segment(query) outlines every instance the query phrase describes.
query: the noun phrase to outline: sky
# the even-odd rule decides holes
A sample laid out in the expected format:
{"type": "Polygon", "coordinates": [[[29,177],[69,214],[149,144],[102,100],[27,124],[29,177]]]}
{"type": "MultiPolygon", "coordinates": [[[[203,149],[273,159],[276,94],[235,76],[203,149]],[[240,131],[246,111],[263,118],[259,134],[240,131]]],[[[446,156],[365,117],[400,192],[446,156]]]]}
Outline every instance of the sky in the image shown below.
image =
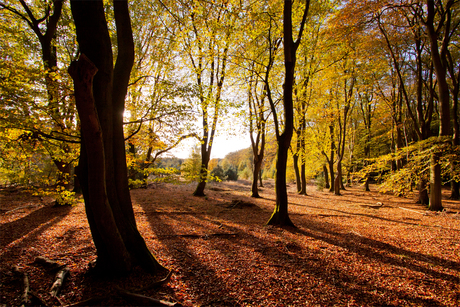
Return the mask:
{"type": "MultiPolygon", "coordinates": [[[[250,147],[251,145],[249,135],[246,133],[242,133],[237,135],[217,135],[213,144],[211,152],[211,159],[218,158],[224,158],[228,153],[233,152],[250,147]]],[[[175,156],[175,157],[185,159],[189,157],[191,152],[193,148],[197,144],[195,139],[188,139],[183,142],[178,148],[170,151],[169,153],[175,156]]]]}

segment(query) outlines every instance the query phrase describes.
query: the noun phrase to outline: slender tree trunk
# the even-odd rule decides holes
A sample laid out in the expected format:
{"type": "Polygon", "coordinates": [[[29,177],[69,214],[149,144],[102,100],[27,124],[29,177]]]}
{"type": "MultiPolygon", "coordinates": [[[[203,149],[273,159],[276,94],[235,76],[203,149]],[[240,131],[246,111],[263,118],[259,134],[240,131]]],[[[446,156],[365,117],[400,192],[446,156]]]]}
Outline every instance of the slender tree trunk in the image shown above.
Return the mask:
{"type": "Polygon", "coordinates": [[[253,179],[252,182],[251,197],[256,198],[260,198],[258,187],[258,181],[260,181],[262,180],[258,177],[261,177],[261,173],[262,159],[255,159],[254,157],[253,179]]]}
{"type": "Polygon", "coordinates": [[[310,1],[307,0],[297,39],[294,43],[292,31],[293,27],[292,22],[292,0],[284,0],[283,19],[284,56],[285,72],[285,78],[283,94],[284,115],[285,119],[284,124],[284,131],[281,135],[277,130],[278,152],[277,150],[275,183],[276,201],[275,208],[273,213],[267,224],[271,225],[290,226],[294,226],[288,215],[288,202],[286,180],[286,171],[288,152],[293,132],[294,117],[293,100],[293,93],[294,77],[296,58],[296,52],[301,40],[303,30],[306,20],[310,1]]]}
{"type": "Polygon", "coordinates": [[[301,195],[307,195],[306,188],[307,183],[306,180],[306,166],[304,160],[305,159],[301,159],[301,171],[300,169],[301,177],[301,189],[299,193],[301,195]]]}
{"type": "MultiPolygon", "coordinates": [[[[296,182],[296,188],[298,193],[300,193],[302,187],[301,183],[301,179],[299,167],[298,162],[299,158],[299,154],[297,151],[293,153],[293,161],[295,174],[296,182]]],[[[298,146],[297,149],[295,150],[298,150],[298,146]]]]}
{"type": "Polygon", "coordinates": [[[330,159],[328,160],[330,177],[331,180],[330,181],[331,183],[329,192],[334,192],[335,190],[334,163],[335,141],[334,143],[334,126],[332,123],[329,127],[330,133],[330,139],[331,143],[330,148],[330,159]]]}
{"type": "Polygon", "coordinates": [[[366,175],[365,186],[365,191],[367,192],[371,191],[370,190],[369,184],[370,180],[369,174],[367,177],[366,175]]]}
{"type": "Polygon", "coordinates": [[[306,180],[306,170],[305,159],[306,155],[305,150],[306,145],[305,143],[305,139],[306,121],[304,117],[302,120],[300,132],[300,166],[301,164],[300,171],[300,178],[301,184],[299,192],[300,195],[307,195],[306,188],[307,183],[306,180]]]}
{"type": "Polygon", "coordinates": [[[342,175],[341,159],[339,156],[339,159],[337,163],[337,174],[334,180],[334,194],[337,195],[341,195],[340,190],[341,189],[342,175]]]}
{"type": "Polygon", "coordinates": [[[323,171],[325,182],[325,188],[330,188],[329,181],[329,177],[328,170],[326,166],[327,165],[323,165],[323,171]]]}
{"type": "Polygon", "coordinates": [[[335,179],[334,164],[332,160],[330,160],[329,163],[330,182],[330,184],[331,182],[329,191],[332,192],[336,191],[335,190],[335,179]]]}

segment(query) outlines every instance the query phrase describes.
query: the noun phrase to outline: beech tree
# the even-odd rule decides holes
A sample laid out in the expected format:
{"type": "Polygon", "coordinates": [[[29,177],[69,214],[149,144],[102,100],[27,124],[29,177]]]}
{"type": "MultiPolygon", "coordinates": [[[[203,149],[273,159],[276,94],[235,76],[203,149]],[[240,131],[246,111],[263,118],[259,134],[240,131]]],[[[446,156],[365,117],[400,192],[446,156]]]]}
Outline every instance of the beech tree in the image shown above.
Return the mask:
{"type": "MultiPolygon", "coordinates": [[[[444,8],[442,1],[426,0],[427,12],[427,16],[425,22],[430,42],[431,55],[436,73],[439,101],[440,125],[439,135],[442,142],[447,142],[451,135],[450,112],[450,95],[447,77],[447,64],[448,48],[451,38],[451,26],[455,29],[458,25],[452,25],[452,13],[453,7],[456,1],[452,0],[448,0],[444,8]],[[435,18],[437,14],[441,14],[438,24],[435,24],[435,18]],[[442,35],[438,29],[443,28],[445,34],[442,35]]],[[[440,164],[441,152],[434,150],[432,154],[430,182],[430,195],[429,210],[442,211],[442,206],[441,189],[442,185],[441,180],[441,168],[440,164]]]]}
{"type": "Polygon", "coordinates": [[[227,106],[224,96],[230,63],[229,59],[235,37],[237,17],[242,3],[236,1],[216,2],[183,0],[185,1],[166,1],[162,2],[165,8],[176,21],[178,28],[177,39],[180,43],[181,58],[184,64],[182,67],[189,77],[194,90],[196,105],[196,110],[200,115],[200,124],[196,136],[201,146],[201,166],[199,182],[193,195],[198,196],[205,196],[204,191],[207,182],[209,161],[219,122],[227,106]]]}
{"type": "Polygon", "coordinates": [[[9,46],[5,52],[4,64],[10,66],[2,79],[2,94],[4,98],[2,108],[4,127],[21,131],[21,140],[34,142],[41,147],[50,157],[58,171],[57,184],[62,187],[69,187],[72,163],[76,156],[76,148],[80,140],[76,127],[75,117],[76,113],[71,94],[69,78],[64,75],[64,71],[60,68],[71,55],[65,54],[72,51],[69,41],[73,41],[72,34],[68,32],[71,26],[67,17],[69,9],[65,7],[65,1],[57,0],[47,4],[25,2],[21,0],[17,3],[9,1],[0,1],[0,8],[5,14],[9,21],[3,20],[1,25],[8,28],[1,31],[8,33],[10,37],[5,37],[3,43],[9,46]],[[19,92],[14,89],[16,83],[20,83],[23,89],[19,92]],[[35,90],[30,89],[26,84],[31,85],[35,82],[35,90]],[[14,46],[18,43],[23,50],[17,50],[14,46]],[[22,111],[11,112],[11,107],[22,111]],[[19,63],[29,61],[22,67],[19,63]],[[9,64],[13,59],[15,63],[9,64]]]}
{"type": "Polygon", "coordinates": [[[262,165],[266,149],[267,130],[269,129],[271,122],[269,122],[270,112],[277,108],[280,100],[278,93],[278,88],[276,85],[282,82],[278,72],[279,55],[281,50],[280,46],[282,42],[282,34],[278,25],[279,9],[278,3],[261,2],[257,4],[255,3],[251,6],[248,14],[252,18],[246,21],[246,27],[249,31],[246,32],[247,39],[240,42],[239,53],[238,57],[242,59],[240,64],[242,73],[246,78],[244,82],[248,84],[248,104],[249,134],[253,156],[252,182],[251,197],[260,197],[258,190],[258,181],[262,182],[261,173],[262,165]]]}
{"type": "Polygon", "coordinates": [[[179,44],[175,39],[178,29],[173,18],[163,10],[161,4],[154,2],[133,3],[132,10],[137,12],[132,16],[135,51],[136,56],[131,74],[126,103],[125,119],[124,123],[128,154],[127,156],[130,180],[137,180],[145,184],[149,174],[156,171],[154,167],[156,159],[179,145],[185,139],[196,135],[191,131],[195,120],[190,103],[192,89],[186,79],[177,72],[177,52],[179,44]]]}
{"type": "Polygon", "coordinates": [[[81,53],[80,59],[69,66],[69,73],[74,80],[76,104],[81,123],[82,137],[81,151],[77,174],[81,182],[88,220],[97,252],[96,268],[100,271],[109,274],[124,274],[130,271],[134,265],[140,265],[150,272],[155,272],[163,269],[150,252],[137,228],[129,192],[123,130],[123,118],[124,104],[130,74],[134,59],[134,45],[127,1],[113,1],[113,7],[115,20],[118,51],[115,67],[113,65],[112,47],[104,11],[103,1],[81,1],[71,0],[71,8],[76,27],[77,37],[81,53]]]}
{"type": "Polygon", "coordinates": [[[276,202],[274,211],[267,224],[271,225],[294,226],[288,215],[288,204],[286,174],[286,168],[288,153],[293,132],[294,116],[293,96],[294,76],[296,60],[296,53],[301,41],[303,32],[307,17],[310,1],[306,1],[303,8],[303,15],[299,25],[299,30],[295,42],[293,36],[292,7],[293,1],[289,0],[285,0],[283,14],[283,34],[284,54],[285,76],[283,95],[284,119],[284,131],[281,133],[277,124],[278,120],[276,112],[273,112],[274,107],[272,104],[272,110],[276,128],[276,136],[278,145],[276,161],[276,175],[275,182],[276,202]]]}

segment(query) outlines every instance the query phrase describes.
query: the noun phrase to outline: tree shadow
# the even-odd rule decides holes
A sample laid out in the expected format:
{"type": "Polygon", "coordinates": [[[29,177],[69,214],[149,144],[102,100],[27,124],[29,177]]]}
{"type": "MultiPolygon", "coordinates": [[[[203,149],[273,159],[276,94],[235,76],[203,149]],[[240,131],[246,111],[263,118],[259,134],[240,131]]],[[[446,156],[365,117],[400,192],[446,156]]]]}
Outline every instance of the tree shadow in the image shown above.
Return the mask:
{"type": "MultiPolygon", "coordinates": [[[[301,207],[305,207],[314,209],[318,209],[326,211],[330,211],[345,214],[345,215],[358,216],[367,217],[372,219],[376,219],[384,221],[402,224],[414,226],[420,226],[420,224],[419,223],[415,223],[398,220],[392,219],[370,214],[352,212],[329,208],[310,206],[308,205],[289,202],[289,205],[292,205],[301,207]]],[[[448,229],[446,228],[441,226],[437,226],[423,225],[423,227],[440,229],[448,229]]],[[[450,228],[447,230],[460,232],[460,230],[454,229],[450,229],[450,228]]],[[[292,215],[296,215],[296,213],[291,213],[292,215]]],[[[266,200],[270,200],[274,201],[272,199],[268,199],[266,200]]],[[[376,210],[378,209],[373,209],[376,210]]]]}
{"type": "Polygon", "coordinates": [[[17,220],[0,225],[0,248],[3,249],[9,244],[32,232],[37,231],[43,232],[44,231],[64,218],[70,211],[72,207],[70,206],[52,206],[48,205],[33,211],[29,214],[17,220]]]}
{"type": "MultiPolygon", "coordinates": [[[[386,304],[382,300],[382,296],[395,298],[423,306],[434,306],[440,304],[436,300],[415,295],[411,292],[383,286],[375,281],[376,276],[368,276],[372,273],[343,268],[339,262],[324,256],[324,251],[309,248],[308,244],[301,244],[290,241],[282,232],[287,232],[320,241],[340,248],[365,259],[368,263],[389,265],[425,274],[455,285],[458,281],[458,277],[447,273],[440,272],[417,263],[421,262],[457,271],[460,263],[411,251],[352,233],[347,233],[338,225],[311,218],[307,221],[295,221],[301,227],[297,229],[284,229],[263,227],[264,220],[270,213],[267,208],[250,208],[236,209],[213,215],[194,213],[178,215],[172,214],[148,215],[148,220],[157,238],[181,269],[184,282],[191,291],[199,304],[205,306],[240,306],[244,304],[259,304],[259,301],[244,301],[245,288],[236,294],[235,288],[243,288],[248,282],[241,279],[249,279],[254,286],[253,292],[260,288],[268,288],[270,293],[280,292],[279,297],[285,305],[297,304],[295,300],[299,299],[308,304],[333,305],[347,304],[350,300],[359,305],[394,306],[390,301],[386,304]],[[225,278],[213,268],[200,261],[206,256],[206,252],[220,256],[213,261],[227,262],[234,276],[225,278]],[[188,225],[187,230],[204,236],[182,236],[174,225],[188,225]],[[270,239],[261,238],[246,229],[274,232],[270,239]],[[258,270],[258,263],[264,263],[273,273],[268,275],[277,277],[263,278],[264,272],[258,270]],[[224,237],[205,236],[206,233],[213,233],[217,230],[239,235],[224,237]],[[250,223],[238,221],[238,215],[254,215],[254,221],[250,223]],[[294,289],[304,288],[306,283],[312,287],[305,292],[288,292],[294,289]],[[209,291],[225,294],[218,301],[210,295],[209,291]],[[240,269],[230,264],[244,261],[244,267],[240,269]],[[289,285],[282,281],[285,274],[291,276],[289,285]],[[165,233],[172,234],[165,237],[165,233]]],[[[143,204],[144,211],[151,210],[148,205],[143,204]]]]}

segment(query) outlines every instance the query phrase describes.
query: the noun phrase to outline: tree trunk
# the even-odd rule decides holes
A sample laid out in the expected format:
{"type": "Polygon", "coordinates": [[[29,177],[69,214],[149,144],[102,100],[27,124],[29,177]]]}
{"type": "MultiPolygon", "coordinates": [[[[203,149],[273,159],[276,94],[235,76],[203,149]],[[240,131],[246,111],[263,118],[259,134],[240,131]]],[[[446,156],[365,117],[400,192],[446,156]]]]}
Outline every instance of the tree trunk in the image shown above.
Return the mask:
{"type": "Polygon", "coordinates": [[[87,157],[87,165],[86,169],[87,177],[81,179],[81,182],[85,182],[85,188],[87,195],[85,199],[85,205],[89,223],[94,242],[96,246],[99,266],[107,269],[116,268],[117,273],[127,273],[131,268],[130,257],[119,232],[109,203],[105,183],[105,160],[101,126],[99,122],[92,93],[92,80],[97,71],[96,67],[83,53],[78,62],[73,62],[69,68],[69,73],[74,80],[76,104],[80,119],[85,152],[80,153],[87,157]]]}
{"type": "MultiPolygon", "coordinates": [[[[97,265],[104,273],[121,274],[128,272],[134,264],[140,264],[143,268],[152,273],[164,269],[151,254],[137,228],[129,192],[123,128],[124,101],[134,57],[134,49],[127,1],[114,1],[114,12],[117,29],[118,51],[117,62],[113,70],[113,59],[110,39],[102,1],[75,1],[70,2],[74,18],[80,50],[94,65],[98,71],[94,77],[91,96],[95,106],[90,119],[100,124],[100,131],[96,134],[83,134],[83,138],[78,175],[82,186],[89,224],[97,250],[97,265]],[[97,136],[102,140],[102,149],[91,143],[97,136]],[[115,236],[107,239],[104,234],[107,230],[115,236]],[[115,264],[112,259],[123,259],[123,263],[115,264]],[[100,214],[99,205],[108,211],[100,214]],[[93,174],[95,169],[99,170],[97,176],[93,174]],[[101,155],[95,163],[97,155],[93,151],[101,155]],[[121,236],[121,243],[116,241],[121,236]],[[117,246],[114,251],[113,245],[117,246]]],[[[74,78],[76,98],[85,88],[77,88],[78,79],[74,78]]],[[[69,68],[69,73],[80,66],[80,61],[69,68]]],[[[86,114],[79,111],[80,118],[86,114]]]]}
{"type": "MultiPolygon", "coordinates": [[[[447,45],[449,41],[449,31],[445,31],[445,36],[442,41],[441,50],[440,52],[438,44],[439,39],[438,34],[435,28],[435,16],[437,12],[435,8],[435,2],[432,0],[427,0],[427,19],[426,24],[430,41],[431,56],[436,73],[436,78],[438,87],[440,124],[440,136],[445,137],[449,136],[451,132],[450,123],[450,101],[449,88],[446,76],[447,72],[447,45]]],[[[443,209],[441,195],[441,169],[439,162],[441,156],[441,152],[433,152],[431,160],[430,189],[430,200],[429,209],[435,211],[440,211],[443,209]]],[[[451,20],[451,14],[450,12],[446,14],[447,18],[443,21],[446,23],[445,27],[449,28],[451,20]]],[[[445,7],[449,11],[454,2],[449,0],[445,7]]]]}
{"type": "Polygon", "coordinates": [[[418,186],[418,197],[416,201],[416,203],[420,203],[420,204],[428,206],[429,202],[429,197],[428,193],[427,180],[423,178],[422,178],[419,183],[418,186]]]}
{"type": "Polygon", "coordinates": [[[309,0],[307,0],[297,39],[294,43],[292,31],[293,27],[292,22],[292,4],[291,0],[284,0],[283,20],[284,56],[285,74],[285,78],[283,94],[284,115],[285,119],[284,126],[284,131],[281,135],[277,130],[278,151],[277,149],[275,182],[276,202],[274,211],[267,224],[269,225],[290,226],[294,226],[288,215],[288,202],[286,180],[286,170],[289,146],[292,138],[294,122],[293,96],[294,75],[296,59],[296,52],[300,42],[309,7],[309,0]]]}
{"type": "MultiPolygon", "coordinates": [[[[300,193],[302,187],[301,183],[301,179],[299,167],[298,163],[299,157],[298,151],[297,153],[296,151],[293,155],[293,161],[295,173],[296,183],[296,188],[298,193],[300,193]]],[[[298,148],[296,149],[298,150],[298,148]]]]}
{"type": "Polygon", "coordinates": [[[306,190],[306,175],[305,154],[305,138],[306,122],[304,118],[302,121],[301,127],[300,140],[300,166],[301,164],[300,171],[300,178],[301,184],[299,192],[300,195],[307,195],[306,190]]]}
{"type": "Polygon", "coordinates": [[[306,167],[304,159],[301,159],[301,167],[300,171],[301,175],[301,189],[299,193],[301,195],[307,195],[306,188],[306,183],[307,185],[306,178],[306,167]]]}
{"type": "Polygon", "coordinates": [[[341,195],[340,192],[341,187],[342,183],[342,173],[341,160],[339,157],[339,161],[337,163],[337,174],[334,181],[334,194],[337,195],[341,195]]]}
{"type": "Polygon", "coordinates": [[[193,196],[204,197],[205,195],[204,191],[206,186],[207,180],[208,171],[208,166],[210,158],[209,152],[206,149],[206,144],[205,142],[202,146],[201,154],[202,156],[202,160],[199,178],[199,182],[196,189],[193,194],[193,196]]]}
{"type": "Polygon", "coordinates": [[[325,188],[330,188],[329,179],[328,169],[327,169],[326,165],[323,165],[323,171],[325,182],[325,188]]]}
{"type": "Polygon", "coordinates": [[[330,192],[334,192],[335,188],[334,171],[334,154],[335,150],[334,133],[334,126],[332,123],[329,127],[330,133],[330,139],[331,143],[330,148],[330,159],[328,160],[330,177],[331,180],[330,192]]]}
{"type": "Polygon", "coordinates": [[[288,215],[288,202],[287,189],[286,174],[288,151],[290,142],[290,138],[289,134],[283,133],[279,138],[277,155],[276,158],[275,190],[276,196],[276,200],[275,209],[272,215],[267,224],[269,225],[294,226],[288,215]]]}
{"type": "Polygon", "coordinates": [[[460,86],[460,69],[459,74],[455,79],[455,83],[452,96],[453,96],[452,110],[453,134],[453,149],[451,161],[451,176],[453,177],[451,181],[451,192],[450,199],[455,200],[460,199],[460,183],[455,180],[454,173],[455,170],[458,166],[458,159],[460,158],[457,154],[458,147],[460,144],[460,128],[458,114],[458,105],[460,86]]]}
{"type": "Polygon", "coordinates": [[[259,187],[263,187],[262,172],[262,168],[260,169],[259,178],[259,187]]]}
{"type": "Polygon", "coordinates": [[[259,195],[258,188],[258,181],[262,182],[261,181],[261,170],[263,159],[263,154],[262,152],[262,157],[259,155],[255,156],[253,160],[254,164],[253,175],[252,187],[251,192],[252,192],[251,197],[256,198],[260,198],[261,196],[259,195]]]}
{"type": "Polygon", "coordinates": [[[440,157],[440,152],[433,152],[431,158],[430,181],[430,192],[429,209],[433,211],[442,211],[443,207],[442,206],[442,187],[440,177],[441,179],[441,167],[439,163],[440,157]]]}
{"type": "Polygon", "coordinates": [[[328,164],[329,164],[330,182],[330,187],[329,191],[332,192],[336,191],[335,190],[335,178],[334,165],[333,160],[330,160],[328,164]]]}
{"type": "Polygon", "coordinates": [[[365,191],[368,192],[370,191],[369,183],[370,179],[369,175],[366,176],[365,187],[365,191]]]}

